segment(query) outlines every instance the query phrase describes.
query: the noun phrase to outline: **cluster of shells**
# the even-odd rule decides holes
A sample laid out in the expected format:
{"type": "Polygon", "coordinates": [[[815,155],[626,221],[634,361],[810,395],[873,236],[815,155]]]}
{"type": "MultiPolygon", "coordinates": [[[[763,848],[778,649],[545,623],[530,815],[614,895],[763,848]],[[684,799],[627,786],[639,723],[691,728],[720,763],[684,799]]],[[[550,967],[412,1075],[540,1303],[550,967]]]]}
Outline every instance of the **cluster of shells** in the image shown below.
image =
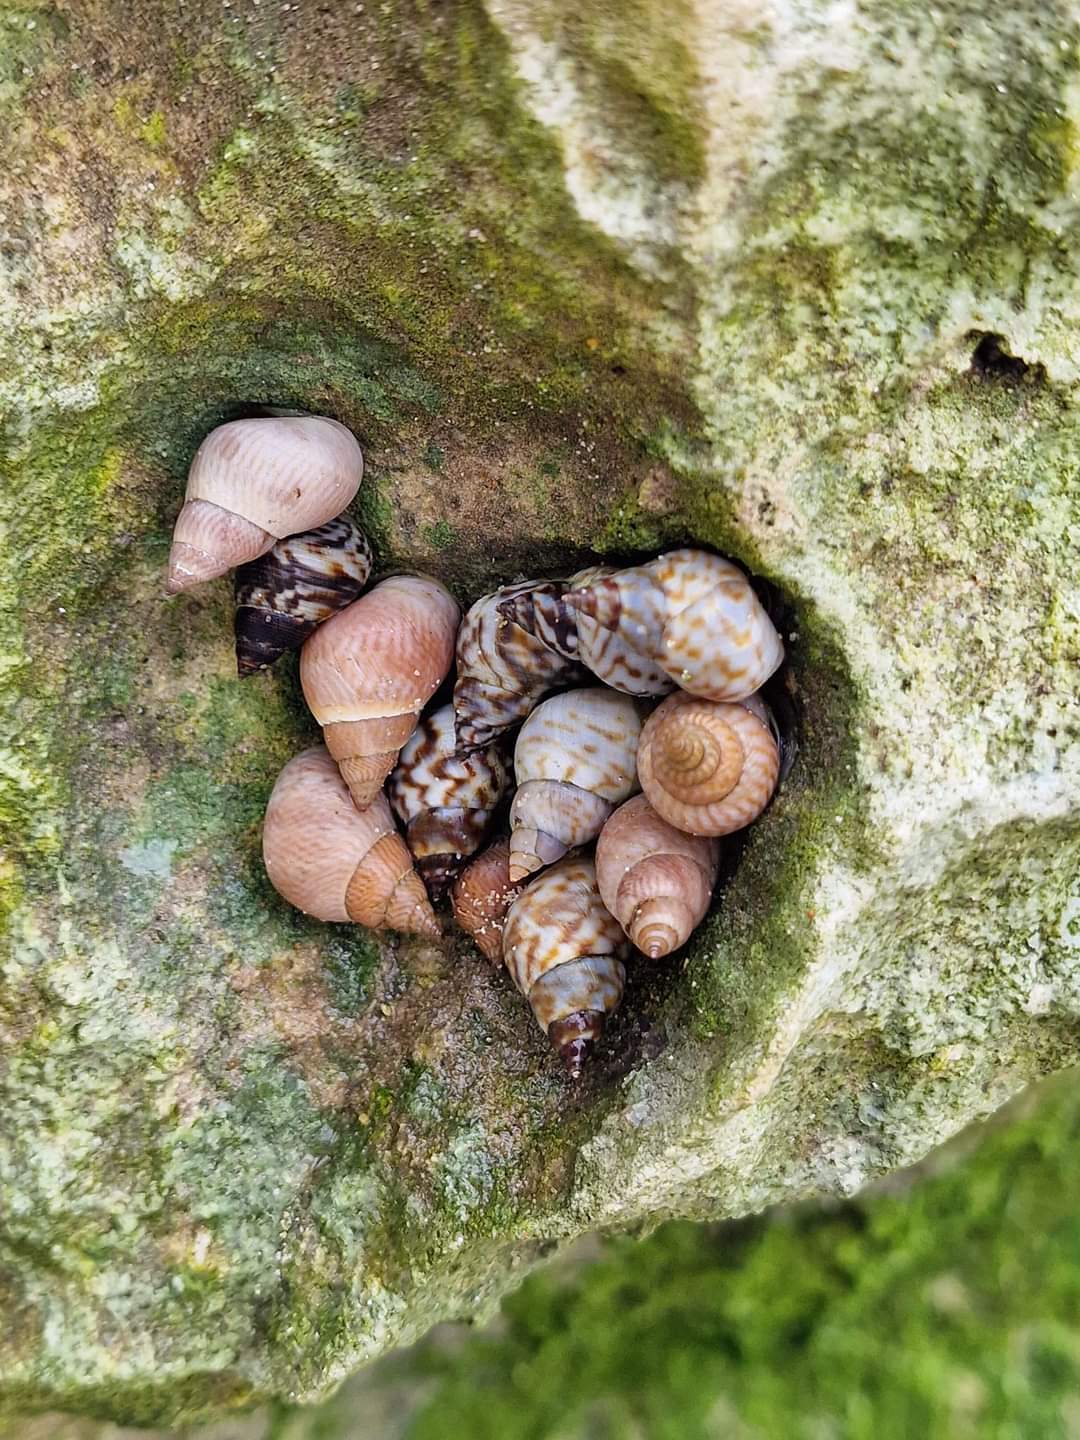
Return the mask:
{"type": "Polygon", "coordinates": [[[527,580],[482,596],[463,617],[448,589],[425,574],[394,574],[365,591],[373,563],[367,541],[344,511],[361,483],[364,462],[355,436],[332,419],[274,414],[225,424],[209,434],[194,459],[170,554],[168,588],[173,594],[236,567],[237,666],[243,677],[299,647],[301,688],[326,742],[291,759],[274,784],[262,831],[268,877],[285,900],[316,918],[437,936],[441,930],[432,905],[449,887],[455,919],[491,961],[504,965],[574,1077],[621,997],[630,950],[656,960],[683,945],[708,909],[718,870],[719,838],[749,825],[767,805],[779,780],[780,752],[774,719],[758,692],[783,659],[781,638],[741,569],[701,549],[678,549],[631,568],[594,567],[564,579],[527,580]],[[452,702],[427,708],[456,663],[452,702]],[[507,832],[482,850],[509,800],[507,832]]]}

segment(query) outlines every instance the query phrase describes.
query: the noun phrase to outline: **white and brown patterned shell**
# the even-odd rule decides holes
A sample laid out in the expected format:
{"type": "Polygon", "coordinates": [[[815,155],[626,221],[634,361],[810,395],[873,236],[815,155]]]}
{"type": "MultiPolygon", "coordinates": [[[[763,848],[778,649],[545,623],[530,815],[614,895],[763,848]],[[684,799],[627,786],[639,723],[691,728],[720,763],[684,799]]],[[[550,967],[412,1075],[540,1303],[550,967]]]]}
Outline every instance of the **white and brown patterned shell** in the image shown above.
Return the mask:
{"type": "Polygon", "coordinates": [[[697,549],[682,549],[661,555],[649,563],[590,581],[564,594],[563,604],[588,616],[601,628],[621,634],[633,649],[646,653],[650,630],[653,634],[652,660],[685,691],[712,700],[737,701],[757,690],[782,662],[784,645],[743,571],[729,561],[697,549]]]}
{"type": "Polygon", "coordinates": [[[517,788],[511,809],[511,840],[510,877],[515,880],[561,858],[570,849],[595,839],[612,808],[637,790],[636,757],[643,712],[641,702],[612,690],[592,687],[558,694],[539,705],[525,722],[515,744],[514,765],[517,788]]]}
{"type": "Polygon", "coordinates": [[[195,456],[189,472],[184,505],[175,524],[166,589],[175,594],[254,559],[271,548],[276,540],[323,525],[346,508],[356,493],[364,471],[359,443],[345,426],[325,417],[287,415],[237,420],[218,427],[206,437],[195,456]]]}
{"type": "Polygon", "coordinates": [[[473,748],[488,744],[493,738],[525,719],[539,699],[554,687],[571,682],[580,672],[574,663],[548,646],[532,632],[528,597],[534,593],[563,593],[565,581],[532,581],[504,587],[480,598],[466,613],[457,641],[457,677],[454,694],[458,741],[461,748],[473,748]],[[503,606],[521,600],[521,620],[505,614],[503,606]]]}
{"type": "Polygon", "coordinates": [[[509,875],[509,837],[503,837],[471,860],[455,881],[452,892],[452,906],[455,919],[464,931],[471,936],[484,955],[494,964],[501,966],[503,961],[503,930],[508,909],[525,889],[523,882],[511,882],[509,875]]]}
{"type": "Polygon", "coordinates": [[[597,842],[595,862],[599,892],[605,905],[615,916],[634,945],[651,958],[659,958],[682,946],[707,912],[718,871],[719,847],[715,839],[688,835],[661,819],[644,795],[635,796],[617,809],[606,822],[597,842]]]}
{"type": "Polygon", "coordinates": [[[507,770],[497,743],[465,754],[457,750],[454,709],[450,703],[424,717],[402,749],[390,779],[388,796],[398,817],[406,824],[406,839],[423,880],[434,893],[445,887],[482,843],[507,785],[507,770]]]}
{"type": "Polygon", "coordinates": [[[597,678],[622,693],[645,696],[670,692],[675,683],[655,661],[653,654],[663,621],[663,595],[651,587],[637,587],[629,596],[617,627],[610,627],[565,603],[565,593],[578,591],[616,573],[612,566],[593,566],[572,576],[566,587],[547,587],[503,605],[504,612],[528,626],[546,646],[586,667],[597,678]],[[631,612],[630,603],[639,602],[640,615],[631,612]]]}
{"type": "Polygon", "coordinates": [[[643,792],[657,813],[670,824],[691,835],[722,836],[749,825],[765,809],[776,787],[779,773],[779,749],[769,713],[759,697],[748,697],[752,704],[715,702],[679,692],[663,701],[644,724],[638,751],[638,774],[643,792]]]}
{"type": "Polygon", "coordinates": [[[458,606],[444,586],[429,576],[399,575],[385,580],[317,628],[301,648],[300,678],[306,702],[323,728],[326,743],[359,806],[369,804],[379,792],[402,747],[415,728],[420,714],[447,674],[452,663],[459,616],[458,606]]]}
{"type": "Polygon", "coordinates": [[[374,929],[389,928],[437,937],[440,929],[409,853],[397,831],[385,797],[379,795],[373,805],[358,811],[329,752],[321,745],[300,753],[282,769],[271,794],[263,824],[263,857],[272,885],[291,905],[323,921],[356,922],[374,929]]]}
{"type": "Polygon", "coordinates": [[[602,1031],[606,1017],[618,1006],[626,979],[622,961],[629,947],[619,922],[604,907],[597,888],[595,868],[591,860],[570,856],[532,881],[509,909],[503,933],[503,952],[506,966],[518,989],[527,998],[538,1023],[559,1052],[571,1075],[577,1079],[587,1054],[602,1031]]]}
{"type": "Polygon", "coordinates": [[[345,513],[315,529],[281,539],[263,555],[237,569],[235,577],[235,631],[238,674],[243,678],[271,665],[287,651],[299,648],[315,627],[360,596],[372,568],[372,552],[365,535],[345,513]]]}

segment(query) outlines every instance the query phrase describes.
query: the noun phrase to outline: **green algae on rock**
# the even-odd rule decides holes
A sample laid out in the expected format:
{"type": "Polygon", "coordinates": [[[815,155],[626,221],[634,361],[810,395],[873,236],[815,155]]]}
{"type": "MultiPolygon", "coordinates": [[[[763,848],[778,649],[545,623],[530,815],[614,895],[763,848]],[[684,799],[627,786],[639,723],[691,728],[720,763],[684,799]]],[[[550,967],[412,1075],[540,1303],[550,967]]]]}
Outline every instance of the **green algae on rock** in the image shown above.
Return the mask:
{"type": "Polygon", "coordinates": [[[808,2],[602,6],[585,20],[561,0],[329,7],[90,2],[8,7],[0,22],[5,231],[0,247],[0,471],[5,559],[0,581],[4,730],[0,751],[0,896],[6,917],[0,1146],[0,1393],[12,1408],[62,1407],[147,1424],[207,1417],[268,1396],[317,1397],[362,1362],[446,1316],[483,1313],[538,1255],[588,1229],[681,1215],[732,1216],[790,1196],[842,1191],[914,1159],[1035,1077],[1079,1058],[1078,396],[1076,180],[1080,11],[1068,0],[973,14],[964,1],[865,0],[839,11],[808,2]],[[280,765],[316,737],[289,660],[240,686],[232,675],[229,581],[167,601],[161,573],[188,463],[209,428],[266,403],[335,416],[357,433],[370,466],[355,509],[384,563],[431,569],[466,600],[498,580],[573,568],[595,549],[624,558],[692,538],[736,557],[784,591],[801,761],[739,856],[718,906],[682,959],[635,971],[597,1072],[573,1098],[508,985],[465,943],[386,942],[298,916],[274,896],[259,865],[259,818],[280,765]]]}

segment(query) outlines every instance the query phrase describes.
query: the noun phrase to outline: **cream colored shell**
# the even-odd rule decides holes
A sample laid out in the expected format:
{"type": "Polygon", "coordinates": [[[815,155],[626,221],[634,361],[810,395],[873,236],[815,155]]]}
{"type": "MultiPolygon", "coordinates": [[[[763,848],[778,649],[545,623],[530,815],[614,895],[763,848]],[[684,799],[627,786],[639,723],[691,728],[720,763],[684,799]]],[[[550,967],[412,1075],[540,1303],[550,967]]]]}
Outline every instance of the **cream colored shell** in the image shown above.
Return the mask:
{"type": "Polygon", "coordinates": [[[606,822],[597,842],[595,862],[599,892],[606,907],[615,915],[633,944],[651,958],[659,958],[682,946],[707,912],[718,870],[719,846],[715,839],[688,835],[661,819],[644,795],[635,796],[617,809],[606,822]]]}
{"type": "Polygon", "coordinates": [[[516,880],[562,857],[567,850],[593,840],[614,806],[637,789],[636,754],[641,728],[642,705],[630,697],[608,689],[588,688],[560,694],[538,705],[521,729],[515,749],[514,765],[517,788],[511,810],[511,878],[516,880]]]}
{"type": "Polygon", "coordinates": [[[357,809],[332,758],[323,746],[303,751],[284,767],[273,788],[263,824],[263,855],[267,873],[276,890],[293,906],[321,920],[362,923],[372,928],[396,928],[437,937],[440,929],[408,852],[396,830],[385,796],[363,811],[357,809]]]}
{"type": "Polygon", "coordinates": [[[277,539],[319,527],[340,513],[354,497],[364,472],[360,446],[348,428],[329,418],[309,416],[277,416],[233,421],[214,429],[200,445],[189,472],[184,505],[174,530],[167,588],[174,593],[252,560],[269,550],[277,539]]]}
{"type": "Polygon", "coordinates": [[[644,724],[638,751],[638,774],[643,792],[657,813],[671,825],[692,835],[721,836],[749,825],[767,805],[775,789],[779,773],[779,751],[768,713],[756,697],[753,709],[744,704],[707,701],[679,691],[662,702],[644,724]]]}
{"type": "Polygon", "coordinates": [[[757,690],[782,662],[784,645],[744,573],[731,562],[701,550],[684,549],[666,553],[649,563],[590,581],[565,595],[564,604],[590,617],[600,627],[618,633],[630,648],[651,657],[683,690],[708,699],[736,701],[757,690]]]}
{"type": "Polygon", "coordinates": [[[451,666],[460,610],[447,589],[429,576],[407,575],[390,577],[320,626],[302,646],[300,673],[305,700],[324,730],[326,742],[359,806],[371,803],[395,763],[399,750],[415,729],[419,714],[442,682],[451,666]]]}
{"type": "Polygon", "coordinates": [[[595,868],[591,860],[571,856],[533,880],[509,909],[503,933],[503,957],[514,984],[528,1000],[537,1022],[553,1042],[575,1079],[587,1054],[601,1032],[607,1015],[617,1007],[626,981],[622,960],[627,952],[627,941],[616,919],[604,907],[597,888],[595,868]]]}

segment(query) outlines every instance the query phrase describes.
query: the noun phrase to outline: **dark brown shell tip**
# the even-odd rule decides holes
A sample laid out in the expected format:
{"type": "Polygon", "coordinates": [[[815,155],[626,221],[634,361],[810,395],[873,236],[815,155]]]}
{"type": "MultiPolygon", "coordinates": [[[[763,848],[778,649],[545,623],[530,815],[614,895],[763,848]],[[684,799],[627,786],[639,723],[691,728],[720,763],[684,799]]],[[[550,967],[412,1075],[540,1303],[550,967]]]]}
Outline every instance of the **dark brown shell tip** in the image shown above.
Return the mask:
{"type": "Polygon", "coordinates": [[[571,1079],[576,1080],[580,1079],[583,1067],[603,1029],[605,1016],[603,1011],[585,1010],[572,1013],[563,1019],[552,1022],[548,1029],[548,1037],[557,1050],[571,1079]]]}
{"type": "Polygon", "coordinates": [[[446,853],[438,853],[421,857],[415,861],[415,866],[432,898],[439,899],[444,895],[447,889],[456,879],[467,857],[446,853]]]}

